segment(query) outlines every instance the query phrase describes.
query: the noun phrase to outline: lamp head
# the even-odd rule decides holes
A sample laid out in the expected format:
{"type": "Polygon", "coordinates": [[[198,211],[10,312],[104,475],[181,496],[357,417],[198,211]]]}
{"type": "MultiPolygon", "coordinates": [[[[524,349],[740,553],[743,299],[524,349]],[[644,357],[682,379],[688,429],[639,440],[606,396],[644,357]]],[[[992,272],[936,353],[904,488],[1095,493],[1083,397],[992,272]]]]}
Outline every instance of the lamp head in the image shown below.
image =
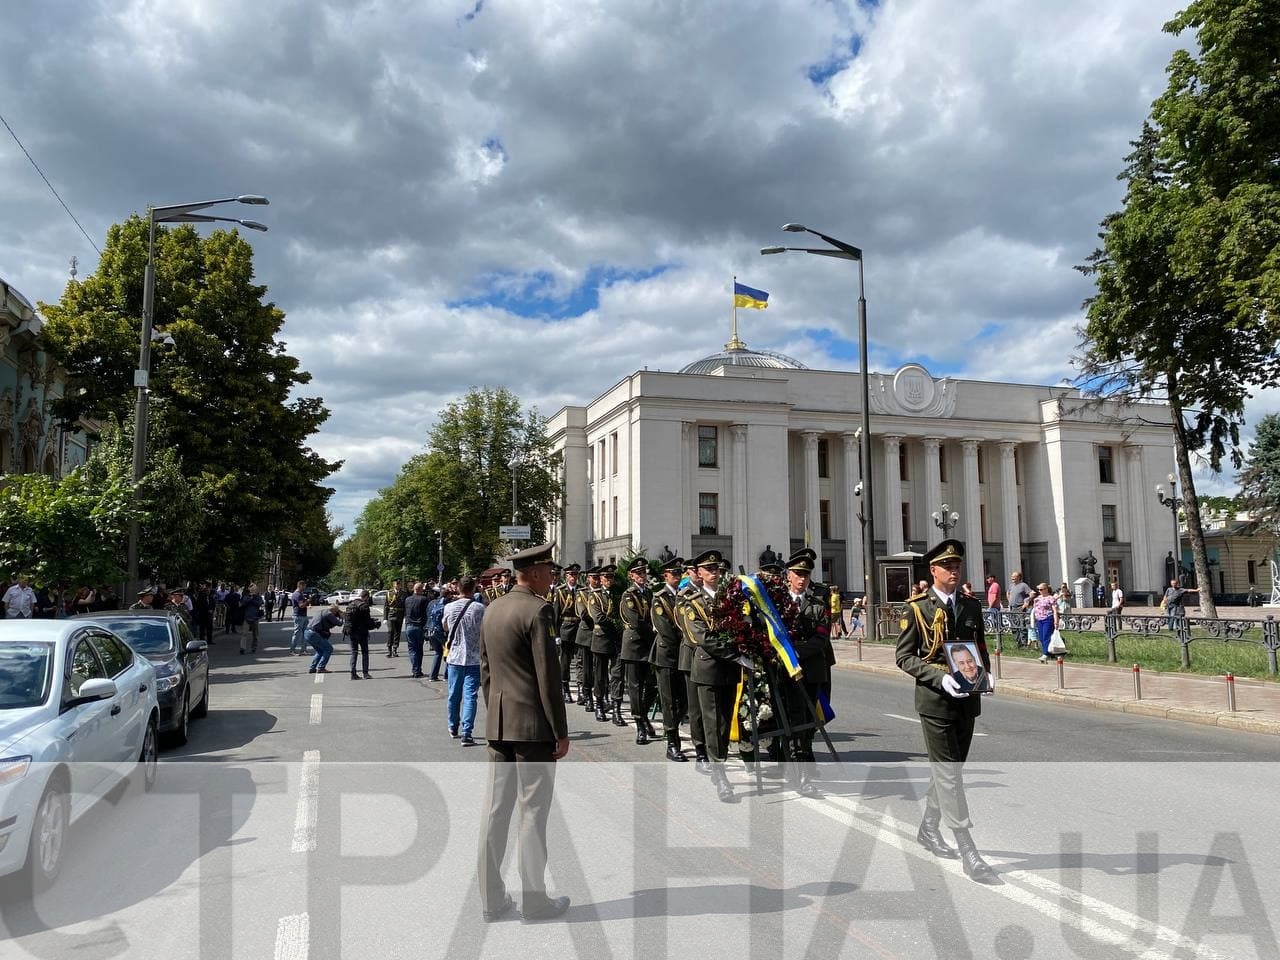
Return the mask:
{"type": "Polygon", "coordinates": [[[1176,482],[1176,478],[1174,474],[1171,473],[1167,475],[1167,480],[1172,487],[1176,482]]]}
{"type": "Polygon", "coordinates": [[[1163,485],[1159,484],[1155,485],[1155,490],[1159,496],[1163,497],[1165,491],[1163,485]]]}
{"type": "Polygon", "coordinates": [[[786,248],[781,246],[772,246],[761,248],[760,251],[761,255],[765,255],[780,254],[786,252],[786,248]]]}
{"type": "Polygon", "coordinates": [[[802,224],[793,222],[782,225],[782,230],[786,232],[807,232],[807,227],[802,224]]]}
{"type": "Polygon", "coordinates": [[[855,486],[853,491],[855,496],[861,497],[863,492],[863,484],[860,480],[855,486]]]}
{"type": "Polygon", "coordinates": [[[245,219],[241,219],[236,222],[245,227],[254,230],[264,232],[268,230],[267,226],[257,221],[245,219]]]}
{"type": "Polygon", "coordinates": [[[250,205],[268,205],[269,201],[265,196],[255,195],[240,195],[235,199],[240,203],[250,205]]]}

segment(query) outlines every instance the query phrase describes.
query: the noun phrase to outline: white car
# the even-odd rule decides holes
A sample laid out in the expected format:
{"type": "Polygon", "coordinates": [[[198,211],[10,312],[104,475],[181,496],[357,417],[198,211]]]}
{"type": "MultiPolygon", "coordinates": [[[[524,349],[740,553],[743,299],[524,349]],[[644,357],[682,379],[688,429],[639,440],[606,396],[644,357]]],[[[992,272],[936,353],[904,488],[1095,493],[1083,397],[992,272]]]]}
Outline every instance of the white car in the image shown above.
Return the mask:
{"type": "Polygon", "coordinates": [[[72,620],[9,620],[0,622],[0,876],[27,868],[32,887],[38,889],[51,884],[61,868],[70,824],[129,775],[137,773],[145,790],[152,786],[156,773],[159,717],[155,670],[149,659],[97,623],[72,620]]]}
{"type": "Polygon", "coordinates": [[[352,592],[344,590],[338,590],[325,597],[325,603],[331,605],[335,604],[345,606],[350,602],[354,595],[352,592]]]}

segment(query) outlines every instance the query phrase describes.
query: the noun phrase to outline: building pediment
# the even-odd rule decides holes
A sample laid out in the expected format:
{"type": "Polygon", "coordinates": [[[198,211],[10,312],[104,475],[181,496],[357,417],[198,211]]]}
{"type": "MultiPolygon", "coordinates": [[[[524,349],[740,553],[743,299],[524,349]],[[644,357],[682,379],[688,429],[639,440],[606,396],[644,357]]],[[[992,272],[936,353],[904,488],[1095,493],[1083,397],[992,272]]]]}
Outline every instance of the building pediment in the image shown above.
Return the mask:
{"type": "Polygon", "coordinates": [[[885,415],[943,418],[950,418],[955,411],[957,388],[956,381],[950,378],[935,379],[921,364],[911,363],[902,366],[892,374],[873,374],[870,378],[869,389],[872,412],[885,415]]]}

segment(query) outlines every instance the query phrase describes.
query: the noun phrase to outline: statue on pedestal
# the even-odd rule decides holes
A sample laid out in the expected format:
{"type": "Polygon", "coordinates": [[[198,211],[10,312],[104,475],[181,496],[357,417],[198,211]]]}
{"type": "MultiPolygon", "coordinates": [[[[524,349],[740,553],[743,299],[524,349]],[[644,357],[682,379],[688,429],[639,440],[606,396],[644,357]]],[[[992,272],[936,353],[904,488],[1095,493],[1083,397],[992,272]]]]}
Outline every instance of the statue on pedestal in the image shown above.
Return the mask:
{"type": "Polygon", "coordinates": [[[1080,575],[1096,582],[1096,571],[1097,559],[1090,548],[1085,556],[1077,558],[1080,566],[1080,575]]]}
{"type": "Polygon", "coordinates": [[[671,550],[669,546],[664,544],[664,546],[659,556],[660,561],[664,564],[676,558],[675,555],[671,550]]]}
{"type": "Polygon", "coordinates": [[[759,556],[759,566],[762,568],[770,564],[778,564],[782,562],[782,558],[780,554],[772,550],[771,544],[767,544],[765,549],[759,556]]]}

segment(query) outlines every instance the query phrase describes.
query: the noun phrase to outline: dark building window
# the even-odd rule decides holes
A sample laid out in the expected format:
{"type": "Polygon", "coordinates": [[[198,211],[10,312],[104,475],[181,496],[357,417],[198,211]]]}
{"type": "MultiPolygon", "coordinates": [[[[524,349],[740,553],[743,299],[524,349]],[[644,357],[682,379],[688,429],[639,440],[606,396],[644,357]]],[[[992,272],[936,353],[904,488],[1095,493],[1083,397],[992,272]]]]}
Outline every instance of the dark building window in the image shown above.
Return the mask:
{"type": "Polygon", "coordinates": [[[717,467],[718,427],[699,425],[698,430],[698,458],[700,467],[717,467]]]}
{"type": "Polygon", "coordinates": [[[831,511],[830,509],[831,501],[827,499],[823,499],[819,501],[820,511],[820,537],[824,540],[831,539],[831,511]]]}
{"type": "Polygon", "coordinates": [[[1097,447],[1098,457],[1099,479],[1101,483],[1111,484],[1115,483],[1115,479],[1112,446],[1101,445],[1097,447]]]}
{"type": "Polygon", "coordinates": [[[1115,505],[1107,504],[1103,504],[1101,508],[1102,512],[1102,529],[1104,542],[1115,542],[1118,540],[1117,529],[1117,513],[1115,505]]]}
{"type": "Polygon", "coordinates": [[[817,454],[818,474],[819,478],[829,478],[828,446],[828,441],[824,439],[819,439],[817,446],[817,454]]]}
{"type": "Polygon", "coordinates": [[[718,533],[718,493],[699,493],[699,534],[713,535],[718,533]]]}

